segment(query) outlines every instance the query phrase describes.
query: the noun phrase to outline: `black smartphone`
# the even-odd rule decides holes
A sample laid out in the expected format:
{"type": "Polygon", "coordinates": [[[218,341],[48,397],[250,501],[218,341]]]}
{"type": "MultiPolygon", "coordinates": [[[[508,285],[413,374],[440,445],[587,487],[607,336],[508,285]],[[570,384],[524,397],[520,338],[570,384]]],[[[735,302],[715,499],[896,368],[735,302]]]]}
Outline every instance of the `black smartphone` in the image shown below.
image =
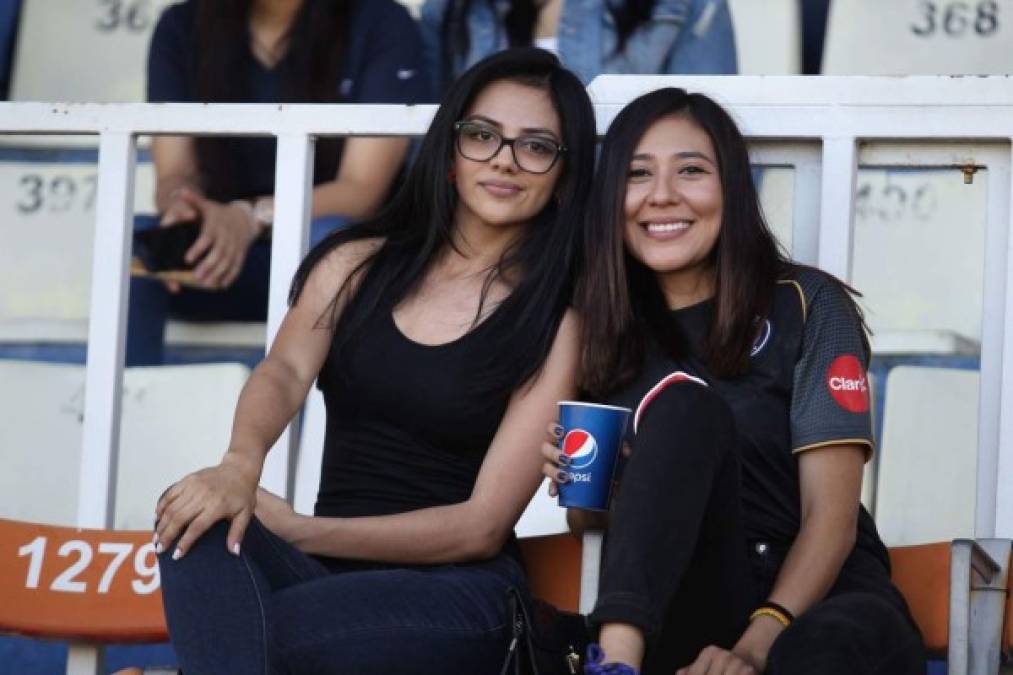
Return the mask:
{"type": "Polygon", "coordinates": [[[189,270],[195,267],[197,263],[189,264],[185,262],[185,254],[197,239],[200,233],[200,220],[190,220],[163,227],[159,227],[133,232],[133,254],[140,259],[149,272],[157,272],[173,270],[189,270]]]}

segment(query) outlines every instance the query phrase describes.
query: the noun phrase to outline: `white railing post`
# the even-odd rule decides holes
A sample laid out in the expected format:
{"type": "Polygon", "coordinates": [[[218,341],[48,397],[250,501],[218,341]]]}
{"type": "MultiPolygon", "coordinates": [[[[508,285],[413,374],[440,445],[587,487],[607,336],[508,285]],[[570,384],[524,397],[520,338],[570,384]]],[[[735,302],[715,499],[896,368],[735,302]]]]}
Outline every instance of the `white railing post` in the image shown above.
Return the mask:
{"type": "MultiPolygon", "coordinates": [[[[84,410],[78,497],[77,522],[79,527],[98,528],[113,527],[118,462],[121,400],[131,244],[134,172],[136,159],[136,140],[130,133],[101,133],[99,149],[99,168],[97,189],[84,410]]],[[[68,648],[67,675],[96,675],[104,669],[104,650],[100,647],[75,643],[68,648]]]]}
{"type": "Polygon", "coordinates": [[[102,133],[100,140],[95,232],[87,359],[81,468],[78,499],[77,522],[80,527],[101,528],[111,527],[114,515],[121,404],[122,377],[127,309],[134,172],[136,156],[136,141],[130,133],[102,133]]]}
{"type": "Polygon", "coordinates": [[[856,139],[852,137],[825,137],[823,144],[823,159],[822,163],[819,235],[817,263],[819,267],[845,281],[850,280],[853,243],[853,220],[857,165],[857,154],[856,139]]]}
{"type": "Polygon", "coordinates": [[[806,151],[794,167],[794,175],[792,245],[792,258],[804,264],[816,265],[819,254],[819,228],[815,226],[819,221],[822,184],[822,165],[818,149],[811,153],[806,151]]]}
{"type": "Polygon", "coordinates": [[[981,393],[980,398],[977,497],[975,513],[975,537],[1013,537],[1013,329],[1009,326],[1013,313],[1013,170],[1013,154],[1007,154],[1003,163],[988,167],[989,179],[985,261],[981,362],[981,393]]]}
{"type": "MultiPolygon", "coordinates": [[[[313,185],[314,139],[307,133],[291,133],[278,135],[275,187],[275,218],[272,236],[272,247],[267,329],[267,350],[272,344],[287,310],[287,295],[292,278],[307,249],[313,185]]],[[[296,456],[298,441],[297,434],[293,433],[294,421],[284,431],[267,456],[261,481],[265,488],[283,497],[288,496],[291,471],[290,463],[296,456]]]]}

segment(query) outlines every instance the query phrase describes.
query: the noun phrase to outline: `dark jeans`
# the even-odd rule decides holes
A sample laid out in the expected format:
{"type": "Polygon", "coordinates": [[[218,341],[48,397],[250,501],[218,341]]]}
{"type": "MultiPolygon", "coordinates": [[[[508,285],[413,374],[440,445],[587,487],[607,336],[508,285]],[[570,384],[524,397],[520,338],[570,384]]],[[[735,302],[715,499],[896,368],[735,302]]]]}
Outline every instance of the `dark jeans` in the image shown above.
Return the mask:
{"type": "MultiPolygon", "coordinates": [[[[622,622],[642,627],[648,644],[642,673],[668,675],[693,661],[706,645],[733,646],[747,626],[749,614],[768,595],[784,553],[746,542],[740,513],[739,470],[733,417],[725,402],[705,386],[683,381],[664,388],[644,411],[610,516],[598,602],[590,618],[593,623],[622,622]]],[[[921,640],[898,593],[891,587],[881,566],[855,578],[844,573],[828,598],[799,617],[774,643],[766,673],[778,675],[848,674],[903,675],[926,672],[921,640]]]]}
{"type": "MultiPolygon", "coordinates": [[[[169,293],[162,282],[152,279],[132,277],[130,283],[125,364],[129,366],[160,365],[164,360],[164,345],[166,324],[170,317],[196,321],[262,322],[266,320],[270,270],[271,246],[270,242],[258,242],[250,247],[239,276],[229,288],[219,291],[186,288],[175,294],[169,293]]],[[[347,224],[348,220],[338,215],[314,219],[311,224],[310,245],[314,245],[331,231],[347,224]]],[[[157,218],[152,216],[136,216],[134,223],[134,231],[157,227],[157,218]]]]}
{"type": "Polygon", "coordinates": [[[171,639],[185,675],[313,673],[398,674],[497,673],[504,658],[510,633],[504,606],[507,587],[527,588],[519,563],[503,555],[485,563],[404,567],[338,561],[305,555],[275,535],[254,518],[246,532],[239,557],[226,553],[224,521],[209,530],[180,561],[173,561],[167,552],[159,558],[165,611],[171,639]]]}

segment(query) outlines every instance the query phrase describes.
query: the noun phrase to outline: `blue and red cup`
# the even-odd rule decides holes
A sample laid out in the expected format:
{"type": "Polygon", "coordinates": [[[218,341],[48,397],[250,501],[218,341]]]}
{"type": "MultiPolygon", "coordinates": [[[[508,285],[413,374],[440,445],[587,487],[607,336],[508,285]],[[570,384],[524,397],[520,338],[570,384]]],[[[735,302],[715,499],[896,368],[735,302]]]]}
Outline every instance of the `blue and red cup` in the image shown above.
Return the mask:
{"type": "Polygon", "coordinates": [[[569,463],[560,467],[569,474],[569,480],[559,485],[559,506],[607,511],[611,489],[612,480],[631,410],[623,407],[572,401],[560,401],[559,406],[559,424],[564,429],[560,449],[569,459],[569,463]]]}

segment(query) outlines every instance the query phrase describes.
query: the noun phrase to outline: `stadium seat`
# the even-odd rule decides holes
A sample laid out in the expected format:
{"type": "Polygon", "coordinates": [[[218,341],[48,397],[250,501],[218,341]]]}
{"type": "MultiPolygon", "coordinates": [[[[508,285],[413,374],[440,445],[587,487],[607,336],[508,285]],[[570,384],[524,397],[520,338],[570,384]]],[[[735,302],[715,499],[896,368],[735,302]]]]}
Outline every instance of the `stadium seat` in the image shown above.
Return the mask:
{"type": "Polygon", "coordinates": [[[930,655],[947,659],[949,675],[995,675],[1003,657],[1008,656],[1010,643],[1008,597],[1011,543],[1009,539],[988,539],[977,541],[966,540],[890,548],[893,581],[902,592],[921,631],[930,655]],[[1005,635],[1003,631],[1004,613],[1007,621],[1005,635]]]}
{"type": "MultiPolygon", "coordinates": [[[[94,155],[83,151],[71,151],[75,161],[45,161],[46,152],[40,150],[33,161],[0,161],[0,237],[6,244],[0,248],[0,343],[81,343],[86,342],[92,271],[92,247],[95,229],[96,168],[94,155]]],[[[151,163],[138,163],[135,178],[135,213],[153,213],[154,173],[151,163]]]]}
{"type": "MultiPolygon", "coordinates": [[[[151,529],[156,498],[168,484],[193,470],[217,462],[228,445],[235,403],[249,373],[246,367],[233,364],[126,369],[125,373],[115,518],[116,529],[151,529]]],[[[0,409],[5,410],[5,423],[0,426],[0,489],[0,517],[64,525],[75,522],[85,373],[82,366],[0,361],[0,409]]]]}
{"type": "Polygon", "coordinates": [[[900,366],[892,369],[887,377],[883,431],[877,483],[875,517],[880,533],[889,547],[951,540],[973,536],[977,464],[975,460],[977,446],[979,375],[976,371],[909,366],[900,366]]]}
{"type": "Polygon", "coordinates": [[[987,180],[980,176],[967,185],[958,167],[913,170],[906,168],[868,168],[859,170],[855,209],[853,255],[850,282],[861,291],[877,354],[937,354],[976,353],[980,348],[984,278],[986,209],[988,197],[987,180]],[[954,236],[953,223],[960,222],[960,236],[954,236]]]}
{"type": "Polygon", "coordinates": [[[885,2],[881,0],[834,0],[830,9],[822,69],[823,74],[844,75],[999,75],[1013,73],[1013,35],[1004,12],[1010,9],[1007,2],[885,2]]]}
{"type": "MultiPolygon", "coordinates": [[[[95,646],[112,643],[147,643],[167,640],[161,600],[159,576],[150,531],[87,530],[12,520],[0,519],[0,633],[70,642],[95,646]]],[[[73,649],[67,672],[76,675],[95,675],[94,664],[75,660],[75,656],[91,648],[78,646],[73,649]]]]}
{"type": "Polygon", "coordinates": [[[524,561],[532,594],[562,610],[573,612],[577,612],[580,594],[581,562],[581,543],[577,538],[568,533],[540,536],[518,539],[524,561]]]}
{"type": "Polygon", "coordinates": [[[128,0],[113,2],[67,2],[63,0],[24,0],[20,18],[18,39],[14,59],[10,98],[17,101],[137,102],[144,100],[145,67],[150,37],[160,12],[173,0],[128,0]]]}
{"type": "Polygon", "coordinates": [[[739,75],[788,75],[801,73],[801,20],[799,4],[796,0],[728,0],[733,21],[738,57],[739,75]]]}
{"type": "MultiPolygon", "coordinates": [[[[79,345],[86,342],[92,271],[92,250],[95,228],[96,155],[94,149],[1,148],[0,159],[0,238],[8,244],[0,248],[0,345],[26,346],[79,345]]],[[[209,348],[236,347],[249,351],[263,349],[266,326],[262,323],[169,321],[165,343],[209,348]]],[[[136,165],[134,213],[155,213],[153,199],[155,179],[153,164],[140,160],[136,165]]]]}

